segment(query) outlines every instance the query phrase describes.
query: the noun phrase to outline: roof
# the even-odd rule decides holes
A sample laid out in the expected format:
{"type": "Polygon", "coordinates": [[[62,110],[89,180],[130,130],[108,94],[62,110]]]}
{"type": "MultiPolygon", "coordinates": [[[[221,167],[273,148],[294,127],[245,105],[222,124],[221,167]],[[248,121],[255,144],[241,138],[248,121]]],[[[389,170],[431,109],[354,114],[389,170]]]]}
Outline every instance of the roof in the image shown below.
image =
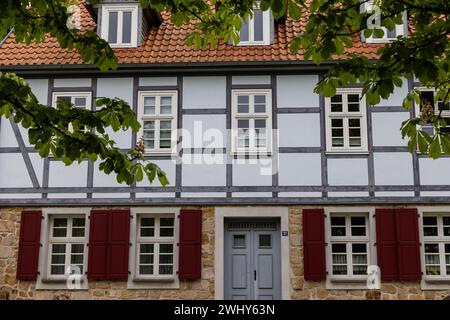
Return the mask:
{"type": "MultiPolygon", "coordinates": [[[[235,46],[222,42],[215,48],[199,49],[189,46],[185,43],[186,36],[194,29],[193,25],[185,25],[178,27],[171,23],[169,14],[163,13],[164,22],[158,27],[154,26],[149,31],[147,36],[138,48],[128,48],[114,49],[120,64],[176,64],[197,63],[250,62],[254,63],[263,62],[286,62],[304,60],[301,52],[292,55],[289,50],[289,42],[304,29],[307,21],[306,15],[300,21],[294,21],[288,18],[285,22],[275,24],[275,41],[272,45],[242,46],[235,46]]],[[[12,33],[0,47],[0,66],[34,66],[81,65],[85,64],[75,50],[62,49],[54,38],[47,36],[43,42],[27,45],[23,43],[17,43],[12,33]]],[[[376,52],[381,46],[376,44],[367,44],[360,41],[359,34],[353,37],[355,47],[347,49],[347,53],[354,53],[363,54],[370,58],[377,58],[376,52]]],[[[82,28],[95,29],[95,22],[86,8],[82,4],[82,28]]]]}

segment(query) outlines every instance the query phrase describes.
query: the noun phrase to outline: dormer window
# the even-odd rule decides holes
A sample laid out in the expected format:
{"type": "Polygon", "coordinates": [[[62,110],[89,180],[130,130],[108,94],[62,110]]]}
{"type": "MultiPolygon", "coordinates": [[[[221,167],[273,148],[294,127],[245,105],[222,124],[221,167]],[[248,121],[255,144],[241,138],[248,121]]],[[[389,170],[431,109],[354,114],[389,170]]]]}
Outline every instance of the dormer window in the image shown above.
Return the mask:
{"type": "Polygon", "coordinates": [[[138,5],[129,6],[107,5],[109,6],[103,5],[102,10],[101,37],[109,42],[111,47],[136,47],[138,38],[137,34],[138,32],[138,5]]]}
{"type": "MultiPolygon", "coordinates": [[[[388,43],[396,40],[400,36],[405,36],[407,33],[406,29],[407,23],[407,17],[405,12],[402,19],[403,19],[402,24],[397,24],[394,29],[390,30],[383,26],[377,29],[383,30],[383,36],[377,36],[374,31],[371,36],[365,39],[365,43],[388,43]]],[[[367,12],[374,14],[377,14],[378,12],[374,7],[374,1],[369,1],[364,4],[363,9],[367,12]]]]}
{"type": "Polygon", "coordinates": [[[240,40],[239,45],[269,45],[273,37],[273,18],[271,14],[270,10],[263,11],[259,8],[258,4],[253,11],[253,17],[249,17],[245,20],[242,20],[242,26],[240,32],[240,40]]]}

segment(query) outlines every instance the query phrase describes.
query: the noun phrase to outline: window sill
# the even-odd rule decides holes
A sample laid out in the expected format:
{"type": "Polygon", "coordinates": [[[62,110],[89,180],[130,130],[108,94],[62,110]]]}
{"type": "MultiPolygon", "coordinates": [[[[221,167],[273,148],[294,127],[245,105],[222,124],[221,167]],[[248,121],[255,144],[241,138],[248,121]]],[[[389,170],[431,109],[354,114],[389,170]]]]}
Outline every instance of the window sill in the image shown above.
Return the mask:
{"type": "Polygon", "coordinates": [[[234,151],[230,153],[233,156],[270,156],[268,157],[272,156],[272,152],[270,151],[234,151]]]}
{"type": "Polygon", "coordinates": [[[80,287],[76,289],[69,289],[67,286],[67,279],[38,278],[36,282],[36,290],[66,290],[73,291],[88,290],[88,281],[86,277],[83,277],[80,282],[80,287]]]}
{"type": "Polygon", "coordinates": [[[397,40],[398,39],[383,39],[371,40],[367,39],[366,38],[365,43],[370,44],[389,44],[397,40]]]}
{"type": "Polygon", "coordinates": [[[438,277],[436,278],[423,278],[421,282],[421,289],[424,290],[449,290],[450,288],[450,278],[446,277],[438,277]]]}
{"type": "Polygon", "coordinates": [[[151,278],[137,277],[133,278],[133,281],[136,282],[171,282],[175,281],[175,277],[173,276],[169,276],[167,277],[159,277],[151,278]]]}
{"type": "Polygon", "coordinates": [[[348,154],[357,155],[368,155],[369,153],[369,151],[363,150],[365,151],[357,150],[330,150],[325,152],[327,153],[325,154],[330,155],[348,154]]]}
{"type": "Polygon", "coordinates": [[[333,276],[335,277],[328,277],[326,283],[326,289],[333,290],[356,290],[367,289],[367,276],[351,278],[349,277],[339,277],[333,276]]]}
{"type": "Polygon", "coordinates": [[[127,289],[137,289],[135,290],[144,289],[179,289],[179,282],[178,277],[172,276],[174,277],[160,278],[135,278],[137,277],[132,278],[130,277],[127,284],[127,289]]]}

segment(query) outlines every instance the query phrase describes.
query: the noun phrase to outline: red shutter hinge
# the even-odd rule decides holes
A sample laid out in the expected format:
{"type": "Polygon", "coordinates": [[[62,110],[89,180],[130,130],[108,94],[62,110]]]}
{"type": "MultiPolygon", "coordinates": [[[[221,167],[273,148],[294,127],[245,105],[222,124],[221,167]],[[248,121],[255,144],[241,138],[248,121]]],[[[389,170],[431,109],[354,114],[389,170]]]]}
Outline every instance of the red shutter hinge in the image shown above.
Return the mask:
{"type": "Polygon", "coordinates": [[[179,246],[179,242],[178,241],[177,246],[179,246]]]}
{"type": "Polygon", "coordinates": [[[372,214],[374,215],[371,217],[375,218],[376,216],[376,214],[372,214]]]}
{"type": "Polygon", "coordinates": [[[38,246],[43,247],[43,244],[41,243],[38,244],[40,245],[38,246]]]}
{"type": "Polygon", "coordinates": [[[377,242],[376,243],[375,241],[374,246],[377,246],[377,242]]]}
{"type": "Polygon", "coordinates": [[[132,245],[131,241],[129,244],[130,248],[132,245]]]}
{"type": "Polygon", "coordinates": [[[45,215],[41,214],[41,219],[44,220],[44,216],[45,215]]]}
{"type": "Polygon", "coordinates": [[[91,217],[89,214],[87,218],[90,219],[91,217]]]}
{"type": "Polygon", "coordinates": [[[37,271],[37,274],[40,275],[41,275],[40,271],[37,271]]]}
{"type": "Polygon", "coordinates": [[[133,215],[130,215],[130,219],[133,219],[133,215]]]}
{"type": "Polygon", "coordinates": [[[328,243],[325,242],[325,246],[328,246],[328,243]]]}

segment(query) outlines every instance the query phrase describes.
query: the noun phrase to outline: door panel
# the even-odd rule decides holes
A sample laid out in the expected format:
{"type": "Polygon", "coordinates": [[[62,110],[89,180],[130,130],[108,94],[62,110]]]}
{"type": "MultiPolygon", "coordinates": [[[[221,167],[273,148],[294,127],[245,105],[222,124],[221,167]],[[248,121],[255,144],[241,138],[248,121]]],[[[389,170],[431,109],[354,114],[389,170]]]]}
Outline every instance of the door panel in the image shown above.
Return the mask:
{"type": "Polygon", "coordinates": [[[244,231],[231,231],[225,233],[225,299],[240,300],[247,300],[252,299],[251,288],[251,242],[250,240],[251,232],[243,230],[244,231]]]}
{"type": "Polygon", "coordinates": [[[264,300],[281,299],[281,276],[280,233],[277,227],[277,230],[271,231],[253,231],[254,235],[253,239],[255,244],[254,251],[256,276],[255,287],[255,299],[264,300]]]}
{"type": "Polygon", "coordinates": [[[264,300],[281,299],[281,275],[280,232],[278,223],[272,223],[250,222],[246,221],[245,223],[235,223],[226,224],[224,244],[225,246],[224,250],[225,299],[244,300],[262,299],[264,300]],[[241,226],[242,230],[236,230],[241,226]]]}

